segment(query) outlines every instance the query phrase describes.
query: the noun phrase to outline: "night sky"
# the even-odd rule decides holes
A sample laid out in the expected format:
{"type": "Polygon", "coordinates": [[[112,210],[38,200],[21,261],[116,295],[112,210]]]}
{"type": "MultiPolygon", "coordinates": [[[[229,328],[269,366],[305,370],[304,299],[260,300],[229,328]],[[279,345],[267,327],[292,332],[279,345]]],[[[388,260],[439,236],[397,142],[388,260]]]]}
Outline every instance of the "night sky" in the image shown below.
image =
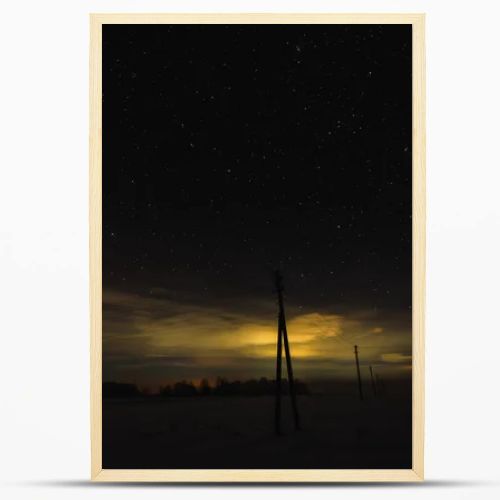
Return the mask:
{"type": "Polygon", "coordinates": [[[174,380],[208,377],[273,377],[277,321],[276,297],[273,291],[273,270],[280,268],[284,275],[286,313],[292,352],[298,378],[352,376],[352,344],[359,343],[362,365],[371,364],[387,374],[409,371],[411,360],[411,127],[411,25],[108,25],[103,28],[103,378],[154,385],[174,380]]]}

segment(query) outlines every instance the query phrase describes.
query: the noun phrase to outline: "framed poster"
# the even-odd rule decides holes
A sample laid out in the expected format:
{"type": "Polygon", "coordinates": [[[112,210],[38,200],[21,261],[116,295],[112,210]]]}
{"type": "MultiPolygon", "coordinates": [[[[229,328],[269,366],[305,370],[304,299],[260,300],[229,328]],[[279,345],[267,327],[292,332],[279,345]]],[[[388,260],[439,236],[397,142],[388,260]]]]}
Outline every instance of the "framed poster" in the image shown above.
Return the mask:
{"type": "Polygon", "coordinates": [[[180,14],[95,14],[91,16],[90,204],[92,479],[102,481],[235,481],[239,482],[416,481],[423,480],[425,185],[424,165],[424,16],[420,14],[180,14]]]}

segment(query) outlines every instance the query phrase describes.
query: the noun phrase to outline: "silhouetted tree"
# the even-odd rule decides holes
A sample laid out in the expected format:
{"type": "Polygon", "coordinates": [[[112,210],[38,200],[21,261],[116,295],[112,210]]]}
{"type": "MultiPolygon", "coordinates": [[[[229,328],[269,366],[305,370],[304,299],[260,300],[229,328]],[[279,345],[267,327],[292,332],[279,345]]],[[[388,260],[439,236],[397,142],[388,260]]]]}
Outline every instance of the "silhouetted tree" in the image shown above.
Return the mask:
{"type": "Polygon", "coordinates": [[[139,397],[141,394],[136,385],[128,383],[104,382],[102,389],[102,394],[103,398],[122,398],[139,397]]]}
{"type": "Polygon", "coordinates": [[[197,392],[195,387],[192,382],[180,381],[182,382],[179,382],[175,383],[173,391],[175,396],[179,396],[184,397],[189,396],[193,396],[197,395],[197,392]]]}
{"type": "Polygon", "coordinates": [[[211,388],[209,382],[206,378],[203,378],[200,383],[200,386],[199,391],[200,395],[209,395],[211,392],[211,388]]]}
{"type": "Polygon", "coordinates": [[[173,395],[173,391],[171,386],[170,385],[166,385],[166,386],[160,388],[160,396],[165,397],[169,397],[173,395]]]}

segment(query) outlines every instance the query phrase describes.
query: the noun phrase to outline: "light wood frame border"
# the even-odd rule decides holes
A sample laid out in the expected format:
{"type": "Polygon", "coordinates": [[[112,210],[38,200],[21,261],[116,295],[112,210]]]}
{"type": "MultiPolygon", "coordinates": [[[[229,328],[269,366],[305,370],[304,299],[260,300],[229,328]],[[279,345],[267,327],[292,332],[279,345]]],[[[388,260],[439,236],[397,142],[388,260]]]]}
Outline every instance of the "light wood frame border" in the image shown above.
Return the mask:
{"type": "Polygon", "coordinates": [[[347,482],[414,482],[423,480],[424,458],[424,330],[425,308],[425,59],[425,14],[295,14],[284,13],[252,14],[120,14],[90,14],[90,21],[90,201],[90,304],[91,318],[90,341],[91,385],[91,480],[96,481],[121,482],[174,482],[179,483],[200,482],[204,483],[219,482],[298,482],[302,483],[347,482]],[[413,76],[413,128],[412,132],[413,170],[413,254],[412,311],[413,317],[412,346],[413,361],[412,442],[413,446],[412,469],[391,470],[339,469],[228,470],[224,469],[201,470],[197,469],[119,470],[102,468],[102,107],[102,24],[412,24],[413,76]]]}

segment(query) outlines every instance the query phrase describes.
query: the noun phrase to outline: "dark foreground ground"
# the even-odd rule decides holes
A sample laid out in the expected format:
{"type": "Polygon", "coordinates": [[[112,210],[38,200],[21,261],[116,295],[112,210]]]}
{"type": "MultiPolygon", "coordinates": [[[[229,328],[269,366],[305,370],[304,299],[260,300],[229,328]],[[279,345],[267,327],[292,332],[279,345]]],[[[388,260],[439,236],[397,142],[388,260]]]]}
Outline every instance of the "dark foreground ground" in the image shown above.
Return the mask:
{"type": "Polygon", "coordinates": [[[283,397],[283,435],[275,436],[273,432],[274,398],[270,396],[252,397],[205,397],[121,399],[103,400],[103,468],[411,468],[411,393],[406,392],[376,399],[371,397],[362,402],[352,394],[316,394],[298,397],[299,408],[303,429],[297,432],[293,430],[289,398],[283,397]]]}

